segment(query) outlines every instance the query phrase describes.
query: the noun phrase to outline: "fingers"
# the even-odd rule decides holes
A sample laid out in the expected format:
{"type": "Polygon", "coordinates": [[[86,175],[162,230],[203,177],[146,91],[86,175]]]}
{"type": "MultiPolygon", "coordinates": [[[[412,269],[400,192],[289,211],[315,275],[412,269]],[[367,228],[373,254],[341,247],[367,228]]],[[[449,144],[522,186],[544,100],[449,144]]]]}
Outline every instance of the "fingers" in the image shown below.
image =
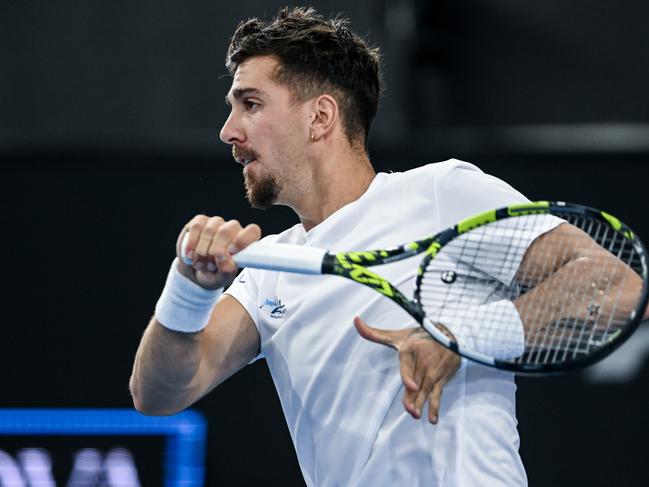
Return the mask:
{"type": "Polygon", "coordinates": [[[428,418],[429,422],[433,424],[437,424],[438,419],[439,415],[439,411],[441,400],[442,391],[446,381],[438,381],[433,388],[429,396],[429,405],[428,418]]]}
{"type": "Polygon", "coordinates": [[[360,317],[356,316],[354,319],[354,325],[359,334],[364,338],[372,342],[382,344],[398,350],[401,344],[407,337],[410,332],[407,330],[385,330],[371,327],[364,322],[360,317]]]}
{"type": "Polygon", "coordinates": [[[433,383],[428,394],[429,407],[428,414],[428,420],[433,424],[437,424],[439,416],[439,412],[441,403],[442,391],[444,387],[453,377],[459,368],[461,363],[460,356],[436,344],[441,350],[442,357],[439,363],[437,377],[433,379],[433,383]]]}
{"type": "MultiPolygon", "coordinates": [[[[422,375],[422,381],[414,399],[414,407],[416,418],[420,418],[425,403],[433,395],[433,391],[437,389],[441,398],[441,390],[445,382],[441,378],[441,373],[443,372],[438,365],[434,366],[429,365],[422,375]]],[[[439,407],[439,402],[437,402],[434,411],[435,422],[436,420],[439,407]]],[[[433,405],[429,403],[429,419],[431,416],[430,409],[433,405]]],[[[439,401],[439,397],[435,398],[439,401]]]]}
{"type": "Polygon", "coordinates": [[[412,389],[406,387],[404,391],[403,400],[403,404],[404,408],[412,417],[416,419],[420,418],[421,414],[417,409],[415,405],[415,401],[419,389],[419,385],[416,385],[416,387],[412,389]]]}
{"type": "Polygon", "coordinates": [[[405,410],[416,419],[421,418],[424,405],[428,401],[428,419],[433,425],[438,422],[442,391],[445,385],[453,376],[461,364],[459,356],[443,347],[430,339],[415,339],[405,343],[400,354],[400,360],[402,371],[402,378],[405,388],[403,402],[405,410]],[[416,384],[416,388],[409,387],[404,377],[410,378],[410,370],[412,370],[412,384],[416,384]]]}
{"type": "Polygon", "coordinates": [[[187,224],[179,236],[177,244],[177,255],[180,256],[184,253],[191,261],[191,268],[200,273],[222,274],[224,278],[218,280],[225,282],[228,275],[234,276],[237,267],[231,256],[261,237],[261,228],[255,224],[249,224],[244,229],[236,219],[227,221],[220,217],[208,217],[204,215],[197,215],[187,224]],[[185,249],[180,248],[184,241],[185,249]]]}
{"type": "Polygon", "coordinates": [[[229,243],[227,249],[232,256],[252,243],[259,240],[261,237],[261,228],[256,224],[249,224],[238,233],[229,243]]]}
{"type": "Polygon", "coordinates": [[[179,234],[176,247],[178,257],[182,256],[181,247],[186,234],[188,235],[185,249],[188,257],[193,260],[194,256],[194,250],[198,241],[198,239],[203,228],[209,219],[206,215],[197,215],[188,222],[179,234]]]}
{"type": "Polygon", "coordinates": [[[421,412],[433,388],[439,383],[441,371],[439,365],[436,361],[422,359],[416,364],[415,371],[415,380],[419,385],[416,391],[410,397],[411,403],[407,405],[406,410],[416,418],[421,418],[421,412]]]}
{"type": "Polygon", "coordinates": [[[221,234],[225,231],[231,230],[233,226],[239,226],[239,224],[236,220],[226,223],[222,217],[211,217],[204,226],[201,231],[198,238],[197,244],[194,250],[196,258],[199,262],[205,261],[205,264],[210,263],[213,267],[207,270],[215,271],[214,262],[207,259],[210,255],[210,250],[213,240],[215,240],[217,234],[221,234]]]}
{"type": "Polygon", "coordinates": [[[399,351],[400,373],[404,388],[403,404],[406,411],[416,419],[421,418],[423,407],[428,402],[428,420],[434,424],[438,422],[442,391],[444,386],[453,376],[461,364],[459,356],[437,343],[424,331],[419,327],[415,327],[398,330],[385,330],[369,327],[358,315],[354,320],[354,325],[359,334],[367,340],[394,348],[399,351]]]}
{"type": "Polygon", "coordinates": [[[415,356],[413,352],[409,351],[400,351],[399,355],[400,371],[403,384],[408,391],[415,392],[418,390],[419,385],[414,378],[415,362],[415,356]]]}
{"type": "Polygon", "coordinates": [[[260,239],[261,235],[261,230],[259,226],[255,224],[248,225],[243,229],[237,220],[231,220],[220,226],[213,238],[208,253],[211,260],[215,261],[220,270],[224,272],[235,272],[237,267],[232,256],[252,243],[260,239]]]}
{"type": "Polygon", "coordinates": [[[236,265],[232,259],[228,249],[230,242],[243,230],[238,220],[230,220],[219,225],[211,237],[206,250],[205,254],[208,258],[208,270],[212,271],[216,270],[216,265],[221,272],[231,273],[236,271],[236,265]]]}

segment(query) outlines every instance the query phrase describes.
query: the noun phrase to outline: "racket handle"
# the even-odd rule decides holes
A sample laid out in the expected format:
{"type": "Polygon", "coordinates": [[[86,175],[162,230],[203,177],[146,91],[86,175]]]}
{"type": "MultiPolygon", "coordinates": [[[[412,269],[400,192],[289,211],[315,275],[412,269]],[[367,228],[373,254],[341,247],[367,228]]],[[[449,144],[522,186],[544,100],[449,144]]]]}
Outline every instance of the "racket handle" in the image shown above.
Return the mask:
{"type": "MultiPolygon", "coordinates": [[[[306,274],[322,274],[322,265],[326,250],[312,247],[275,243],[255,242],[233,256],[235,263],[240,267],[249,267],[268,270],[282,271],[306,274]]],[[[192,265],[192,260],[187,257],[185,250],[189,234],[186,234],[181,244],[181,258],[186,265],[192,265]]]]}
{"type": "Polygon", "coordinates": [[[323,249],[296,245],[273,243],[255,242],[233,256],[235,262],[241,267],[249,267],[261,269],[291,272],[306,274],[322,274],[322,264],[327,251],[323,249]]]}

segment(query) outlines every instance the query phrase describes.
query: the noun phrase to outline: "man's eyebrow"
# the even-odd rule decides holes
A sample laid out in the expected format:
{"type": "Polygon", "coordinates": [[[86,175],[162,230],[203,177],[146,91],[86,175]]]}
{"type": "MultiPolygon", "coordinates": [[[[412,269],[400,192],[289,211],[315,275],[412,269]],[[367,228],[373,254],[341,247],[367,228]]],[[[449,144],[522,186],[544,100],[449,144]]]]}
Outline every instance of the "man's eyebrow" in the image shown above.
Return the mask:
{"type": "MultiPolygon", "coordinates": [[[[251,88],[237,88],[231,91],[232,96],[235,100],[239,100],[247,96],[252,95],[262,95],[264,94],[260,89],[249,87],[251,88]]],[[[231,104],[228,95],[225,95],[225,101],[226,105],[230,106],[231,104]]]]}

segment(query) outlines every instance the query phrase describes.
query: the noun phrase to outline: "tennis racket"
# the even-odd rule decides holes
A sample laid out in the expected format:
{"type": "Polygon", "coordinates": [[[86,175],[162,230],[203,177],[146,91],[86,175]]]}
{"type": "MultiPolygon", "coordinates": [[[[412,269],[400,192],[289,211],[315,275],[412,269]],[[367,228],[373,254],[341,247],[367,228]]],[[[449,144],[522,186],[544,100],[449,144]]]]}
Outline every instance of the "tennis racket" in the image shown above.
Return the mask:
{"type": "Polygon", "coordinates": [[[589,207],[563,202],[540,201],[509,206],[479,214],[431,236],[395,247],[378,250],[333,253],[323,249],[285,244],[256,242],[236,254],[234,259],[238,266],[306,274],[327,274],[340,276],[370,287],[396,303],[408,313],[440,344],[470,360],[501,369],[530,374],[548,374],[584,367],[607,356],[629,337],[643,318],[648,298],[646,252],[643,245],[631,229],[612,215],[589,207]],[[423,253],[417,273],[413,299],[409,299],[392,284],[367,268],[409,258],[423,253]]]}

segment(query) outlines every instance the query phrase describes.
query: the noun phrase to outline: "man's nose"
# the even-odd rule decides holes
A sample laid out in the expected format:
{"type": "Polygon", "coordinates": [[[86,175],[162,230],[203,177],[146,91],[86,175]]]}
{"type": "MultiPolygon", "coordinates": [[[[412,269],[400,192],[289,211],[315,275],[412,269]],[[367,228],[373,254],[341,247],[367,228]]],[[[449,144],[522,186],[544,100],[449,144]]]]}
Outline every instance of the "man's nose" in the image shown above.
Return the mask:
{"type": "Polygon", "coordinates": [[[242,129],[238,123],[236,118],[232,112],[231,112],[228,118],[224,124],[220,132],[220,138],[224,143],[228,144],[243,143],[245,139],[245,135],[242,129]]]}

